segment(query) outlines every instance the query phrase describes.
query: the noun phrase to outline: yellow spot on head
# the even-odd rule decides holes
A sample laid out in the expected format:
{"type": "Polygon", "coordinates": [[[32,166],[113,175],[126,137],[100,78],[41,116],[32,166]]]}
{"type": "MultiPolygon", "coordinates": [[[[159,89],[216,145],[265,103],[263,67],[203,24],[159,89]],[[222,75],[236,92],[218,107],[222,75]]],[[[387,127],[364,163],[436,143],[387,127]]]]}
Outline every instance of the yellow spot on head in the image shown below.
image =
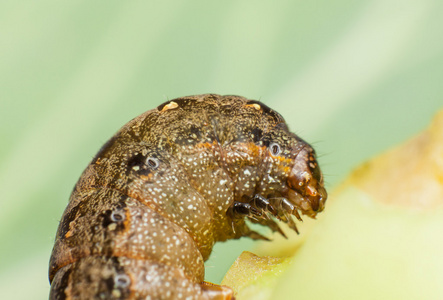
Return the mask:
{"type": "Polygon", "coordinates": [[[166,105],[162,108],[161,112],[164,112],[168,110],[173,109],[178,107],[178,104],[176,102],[172,101],[166,105]]]}
{"type": "Polygon", "coordinates": [[[251,104],[246,105],[246,107],[252,107],[256,109],[257,110],[261,110],[261,106],[259,104],[255,103],[251,104]]]}

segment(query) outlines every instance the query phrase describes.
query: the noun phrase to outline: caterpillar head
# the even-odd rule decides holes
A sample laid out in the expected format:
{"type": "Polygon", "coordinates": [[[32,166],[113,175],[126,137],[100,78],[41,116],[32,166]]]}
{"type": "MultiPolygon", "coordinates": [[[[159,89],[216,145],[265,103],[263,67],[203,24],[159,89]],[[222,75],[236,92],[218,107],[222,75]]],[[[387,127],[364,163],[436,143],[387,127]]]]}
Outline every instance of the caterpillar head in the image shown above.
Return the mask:
{"type": "Polygon", "coordinates": [[[327,193],[324,187],[323,176],[316,159],[315,151],[306,143],[295,155],[293,161],[293,165],[288,176],[287,183],[289,188],[288,193],[288,198],[302,213],[311,217],[315,217],[317,213],[323,211],[327,197],[327,193]]]}

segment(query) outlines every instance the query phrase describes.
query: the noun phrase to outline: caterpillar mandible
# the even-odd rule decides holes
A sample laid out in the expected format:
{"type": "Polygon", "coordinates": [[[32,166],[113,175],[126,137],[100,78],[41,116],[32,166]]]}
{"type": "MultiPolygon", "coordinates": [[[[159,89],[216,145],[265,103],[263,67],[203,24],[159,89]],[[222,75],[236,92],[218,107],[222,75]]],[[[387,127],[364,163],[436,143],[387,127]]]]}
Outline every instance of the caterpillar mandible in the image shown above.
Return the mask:
{"type": "Polygon", "coordinates": [[[283,234],[274,219],[279,219],[297,231],[292,215],[301,220],[301,214],[313,217],[324,208],[327,195],[314,149],[296,135],[290,132],[282,116],[262,103],[237,96],[225,96],[207,94],[180,98],[169,101],[135,118],[125,125],[103,146],[84,171],[74,189],[59,225],[49,267],[49,279],[51,283],[50,299],[234,299],[231,288],[204,282],[204,262],[209,256],[215,242],[247,236],[254,239],[267,239],[248,227],[245,220],[264,225],[283,234]]]}

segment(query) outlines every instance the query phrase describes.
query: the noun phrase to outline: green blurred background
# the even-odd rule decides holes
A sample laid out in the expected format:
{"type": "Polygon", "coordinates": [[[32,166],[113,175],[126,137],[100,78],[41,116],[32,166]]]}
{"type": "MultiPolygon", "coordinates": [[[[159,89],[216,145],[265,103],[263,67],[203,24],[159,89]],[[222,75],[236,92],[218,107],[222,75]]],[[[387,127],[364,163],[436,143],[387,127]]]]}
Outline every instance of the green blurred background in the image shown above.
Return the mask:
{"type": "MultiPolygon", "coordinates": [[[[353,167],[377,153],[408,138],[426,126],[435,112],[443,106],[443,4],[440,0],[308,1],[173,1],[0,1],[0,12],[0,299],[48,299],[47,266],[59,220],[76,180],[103,143],[128,120],[172,98],[202,93],[237,94],[262,101],[283,114],[292,129],[316,147],[329,188],[339,183],[353,167]]],[[[218,282],[235,258],[253,244],[246,239],[217,245],[207,267],[207,280],[218,282]]]]}

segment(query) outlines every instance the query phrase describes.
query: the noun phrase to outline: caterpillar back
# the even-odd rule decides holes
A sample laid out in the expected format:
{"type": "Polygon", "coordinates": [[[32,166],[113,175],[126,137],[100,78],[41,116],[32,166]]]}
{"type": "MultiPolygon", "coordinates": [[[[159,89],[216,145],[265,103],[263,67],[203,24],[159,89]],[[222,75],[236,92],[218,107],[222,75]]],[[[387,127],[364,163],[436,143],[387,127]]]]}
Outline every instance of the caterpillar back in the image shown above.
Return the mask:
{"type": "Polygon", "coordinates": [[[100,150],[83,173],[73,191],[60,223],[50,261],[49,276],[51,284],[50,299],[233,299],[232,289],[204,282],[204,262],[209,256],[215,242],[247,236],[256,239],[267,239],[246,226],[246,219],[282,233],[275,219],[281,220],[297,231],[292,215],[301,220],[301,215],[313,217],[324,208],[327,195],[323,185],[323,179],[312,147],[289,130],[281,115],[260,102],[237,96],[223,96],[208,94],[180,98],[169,101],[135,118],[120,129],[100,150]]]}

